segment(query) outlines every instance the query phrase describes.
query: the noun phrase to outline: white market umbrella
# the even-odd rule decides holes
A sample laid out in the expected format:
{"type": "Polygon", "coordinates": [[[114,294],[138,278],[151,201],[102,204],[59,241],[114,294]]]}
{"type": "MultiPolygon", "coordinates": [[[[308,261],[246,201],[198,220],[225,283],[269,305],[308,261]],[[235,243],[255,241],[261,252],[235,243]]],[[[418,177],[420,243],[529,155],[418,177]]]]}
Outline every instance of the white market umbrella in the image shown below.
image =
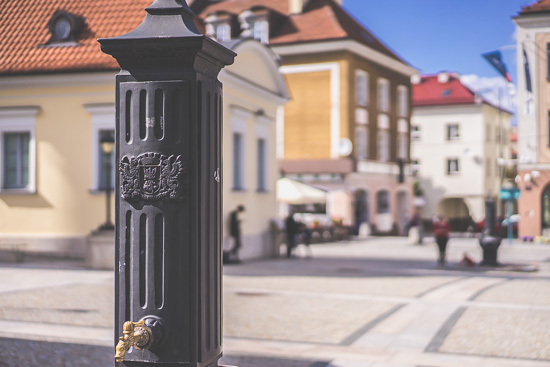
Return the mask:
{"type": "Polygon", "coordinates": [[[306,184],[287,178],[282,178],[277,181],[277,200],[289,204],[305,204],[326,203],[326,192],[306,184]]]}

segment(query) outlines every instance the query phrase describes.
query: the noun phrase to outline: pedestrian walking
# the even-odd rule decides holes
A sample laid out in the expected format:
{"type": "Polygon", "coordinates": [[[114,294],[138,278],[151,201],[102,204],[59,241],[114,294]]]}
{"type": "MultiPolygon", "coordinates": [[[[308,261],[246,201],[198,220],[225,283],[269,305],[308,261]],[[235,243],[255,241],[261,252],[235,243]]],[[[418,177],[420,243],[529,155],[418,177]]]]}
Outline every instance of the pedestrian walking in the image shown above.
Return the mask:
{"type": "Polygon", "coordinates": [[[243,214],[246,208],[242,205],[238,205],[235,210],[230,212],[230,235],[233,240],[233,246],[230,252],[235,258],[236,262],[239,259],[238,254],[242,244],[241,239],[241,223],[243,218],[243,214]]]}
{"type": "Polygon", "coordinates": [[[298,224],[294,218],[292,210],[288,215],[285,221],[286,240],[287,246],[287,256],[289,259],[292,255],[292,251],[296,246],[296,238],[298,230],[298,224]]]}
{"type": "Polygon", "coordinates": [[[450,229],[448,221],[445,218],[441,219],[434,215],[432,229],[438,248],[439,254],[438,262],[439,266],[446,266],[446,249],[449,237],[449,233],[450,229]]]}

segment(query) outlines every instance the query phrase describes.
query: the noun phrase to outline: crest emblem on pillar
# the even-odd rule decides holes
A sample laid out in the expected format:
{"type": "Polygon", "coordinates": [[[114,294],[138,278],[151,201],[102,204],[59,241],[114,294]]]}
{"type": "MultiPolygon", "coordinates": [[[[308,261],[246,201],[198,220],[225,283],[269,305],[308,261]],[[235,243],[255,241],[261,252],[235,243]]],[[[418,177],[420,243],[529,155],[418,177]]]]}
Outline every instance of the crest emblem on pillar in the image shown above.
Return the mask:
{"type": "Polygon", "coordinates": [[[183,200],[184,196],[183,191],[183,178],[185,168],[180,156],[168,155],[157,153],[148,152],[135,157],[130,157],[126,156],[122,158],[119,166],[121,177],[120,181],[121,185],[121,197],[126,200],[144,200],[148,201],[159,200],[183,200]]]}

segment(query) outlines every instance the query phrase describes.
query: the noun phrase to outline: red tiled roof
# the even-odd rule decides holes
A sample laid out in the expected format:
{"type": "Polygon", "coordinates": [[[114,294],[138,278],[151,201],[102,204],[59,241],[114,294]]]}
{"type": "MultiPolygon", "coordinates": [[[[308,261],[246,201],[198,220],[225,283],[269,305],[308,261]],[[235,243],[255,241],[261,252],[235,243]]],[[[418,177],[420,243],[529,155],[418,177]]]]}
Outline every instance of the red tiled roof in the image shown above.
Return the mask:
{"type": "Polygon", "coordinates": [[[413,84],[413,106],[419,106],[442,105],[465,104],[472,104],[476,103],[475,97],[475,93],[467,87],[462,84],[457,76],[449,74],[447,82],[442,83],[438,81],[438,75],[422,76],[420,82],[416,84],[413,84]]]}
{"type": "Polygon", "coordinates": [[[340,40],[351,39],[363,44],[399,61],[405,62],[378,39],[368,30],[332,0],[310,0],[301,14],[289,14],[289,0],[226,0],[206,6],[198,15],[204,19],[210,14],[220,11],[231,13],[236,16],[246,10],[256,7],[266,7],[281,15],[285,18],[280,24],[271,27],[270,44],[275,45],[301,43],[328,40],[340,40]]]}
{"type": "MultiPolygon", "coordinates": [[[[116,70],[120,67],[111,56],[102,53],[97,39],[122,35],[136,28],[143,20],[146,14],[144,9],[152,4],[152,0],[0,0],[0,70],[0,75],[61,72],[116,70]],[[85,28],[78,37],[76,45],[48,46],[51,35],[47,24],[58,9],[83,17],[85,21],[85,28]]],[[[255,6],[259,6],[273,9],[281,22],[271,36],[271,44],[283,44],[338,39],[353,39],[402,62],[404,62],[332,0],[311,0],[302,14],[289,15],[289,0],[226,0],[208,6],[198,14],[203,18],[208,14],[220,10],[224,10],[236,15],[255,6]]],[[[188,0],[188,4],[201,2],[188,0]]],[[[199,30],[204,28],[198,23],[199,30]]]]}
{"type": "Polygon", "coordinates": [[[549,12],[550,10],[550,0],[540,0],[530,5],[526,6],[523,7],[520,13],[520,15],[532,14],[536,13],[549,12]]]}
{"type": "Polygon", "coordinates": [[[225,11],[237,15],[253,7],[262,6],[267,7],[282,14],[289,14],[289,0],[225,0],[206,6],[198,15],[204,18],[209,14],[219,11],[225,11]]]}
{"type": "Polygon", "coordinates": [[[145,8],[152,4],[151,0],[26,0],[0,1],[0,74],[12,74],[69,71],[118,70],[118,65],[112,57],[101,52],[97,38],[111,37],[127,33],[137,27],[142,21],[146,15],[145,8]],[[44,46],[49,40],[51,35],[48,28],[48,24],[53,14],[58,10],[63,10],[85,18],[85,27],[77,41],[78,45],[70,46],[44,46]]]}

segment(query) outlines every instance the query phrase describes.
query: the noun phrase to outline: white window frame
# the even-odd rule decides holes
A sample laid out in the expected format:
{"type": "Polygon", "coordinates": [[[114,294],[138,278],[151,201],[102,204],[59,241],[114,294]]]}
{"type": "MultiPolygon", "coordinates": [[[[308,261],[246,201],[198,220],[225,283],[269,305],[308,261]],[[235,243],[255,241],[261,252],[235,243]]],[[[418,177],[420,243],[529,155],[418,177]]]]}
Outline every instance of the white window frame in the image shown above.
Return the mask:
{"type": "Polygon", "coordinates": [[[215,37],[217,40],[222,42],[231,40],[231,27],[228,23],[224,22],[221,22],[214,25],[215,31],[215,37]]]}
{"type": "Polygon", "coordinates": [[[389,162],[390,158],[391,145],[390,136],[390,122],[388,114],[379,114],[377,122],[377,134],[376,159],[381,162],[389,162]]]}
{"type": "Polygon", "coordinates": [[[409,112],[408,99],[408,89],[407,87],[403,85],[399,85],[397,89],[398,99],[398,115],[401,117],[407,117],[409,112]]]}
{"type": "Polygon", "coordinates": [[[412,160],[411,161],[411,172],[414,177],[416,177],[418,174],[420,170],[420,160],[418,159],[414,159],[412,160]]]}
{"type": "Polygon", "coordinates": [[[390,83],[388,79],[383,78],[379,78],[377,82],[377,89],[378,107],[379,111],[384,112],[389,112],[390,108],[390,83]]]}
{"type": "Polygon", "coordinates": [[[381,162],[389,162],[390,158],[390,144],[391,146],[390,138],[390,134],[389,129],[379,129],[377,136],[377,144],[378,142],[377,151],[377,159],[381,162]]]}
{"type": "Polygon", "coordinates": [[[263,44],[267,44],[269,41],[269,24],[267,20],[265,19],[259,18],[255,20],[254,20],[251,25],[253,38],[257,40],[263,44]]]}
{"type": "Polygon", "coordinates": [[[409,147],[408,140],[408,134],[404,133],[399,133],[397,137],[397,157],[402,159],[406,161],[408,160],[408,151],[409,147]]]}
{"type": "Polygon", "coordinates": [[[368,144],[368,126],[362,125],[358,125],[355,129],[355,155],[358,160],[365,160],[369,158],[368,149],[369,145],[368,144]]]}
{"type": "Polygon", "coordinates": [[[251,116],[250,112],[235,108],[232,109],[231,122],[231,133],[230,137],[232,166],[231,179],[231,190],[236,191],[244,191],[247,189],[246,174],[246,157],[247,137],[246,130],[247,122],[251,116]],[[241,153],[239,158],[239,162],[234,162],[234,134],[241,134],[241,153]],[[240,177],[235,180],[236,164],[238,164],[240,168],[240,177]],[[240,183],[240,187],[235,187],[235,182],[240,183]]]}
{"type": "Polygon", "coordinates": [[[460,160],[457,158],[447,158],[446,161],[446,171],[447,175],[456,175],[460,174],[460,160]],[[456,162],[456,164],[455,169],[451,169],[452,167],[452,162],[456,162]]]}
{"type": "Polygon", "coordinates": [[[1,139],[0,146],[0,193],[21,194],[32,194],[36,193],[36,138],[35,134],[36,126],[36,117],[40,110],[39,106],[23,106],[19,107],[4,107],[0,108],[0,135],[1,139]],[[27,187],[21,188],[4,188],[4,133],[29,133],[29,181],[27,187]]]}
{"type": "Polygon", "coordinates": [[[411,125],[411,141],[420,141],[421,139],[421,129],[420,125],[411,125]]]}
{"type": "Polygon", "coordinates": [[[365,71],[358,68],[355,72],[355,101],[357,106],[363,107],[367,107],[369,102],[369,74],[365,71]]]}
{"type": "Polygon", "coordinates": [[[447,141],[455,141],[460,140],[460,125],[457,123],[450,123],[446,125],[446,135],[447,141]],[[453,130],[455,131],[455,134],[452,134],[453,130]]]}
{"type": "Polygon", "coordinates": [[[269,118],[261,116],[257,118],[256,127],[256,151],[256,187],[258,192],[267,192],[271,189],[270,184],[269,177],[270,179],[269,170],[270,143],[269,134],[269,126],[273,124],[273,120],[269,118]],[[260,173],[259,169],[262,162],[259,161],[260,157],[258,149],[259,139],[264,139],[264,148],[263,177],[264,187],[260,187],[260,173]]]}
{"type": "MultiPolygon", "coordinates": [[[[100,176],[100,163],[101,144],[99,140],[100,132],[107,130],[115,130],[115,104],[88,104],[84,106],[87,112],[88,112],[92,115],[91,128],[91,138],[92,160],[91,164],[92,170],[92,174],[90,186],[92,192],[104,190],[100,188],[99,182],[100,176]]],[[[113,165],[113,172],[116,172],[115,165],[113,165]]]]}

